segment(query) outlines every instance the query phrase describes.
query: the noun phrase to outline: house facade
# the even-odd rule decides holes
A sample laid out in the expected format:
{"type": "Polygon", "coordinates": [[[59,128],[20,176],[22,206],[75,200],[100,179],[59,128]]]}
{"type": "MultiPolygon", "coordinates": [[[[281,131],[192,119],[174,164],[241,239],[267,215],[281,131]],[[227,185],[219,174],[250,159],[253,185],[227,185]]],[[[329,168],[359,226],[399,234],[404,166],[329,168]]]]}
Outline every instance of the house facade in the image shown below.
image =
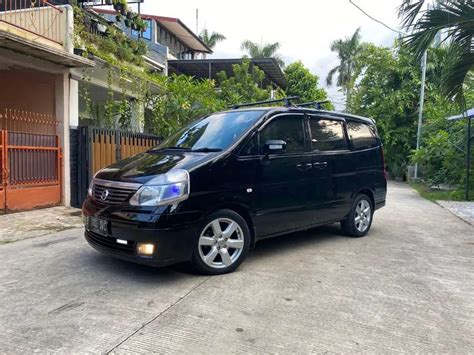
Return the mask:
{"type": "Polygon", "coordinates": [[[69,75],[72,68],[91,68],[95,66],[95,62],[74,54],[74,48],[71,35],[73,28],[73,14],[71,6],[54,6],[47,2],[10,0],[0,2],[0,211],[15,211],[59,204],[69,204],[69,172],[69,127],[77,123],[77,85],[69,75]]]}
{"type": "MultiPolygon", "coordinates": [[[[32,209],[60,204],[69,206],[75,198],[75,185],[83,182],[74,179],[79,168],[76,160],[77,138],[88,124],[97,126],[98,119],[106,115],[107,104],[114,101],[126,104],[131,117],[129,129],[132,133],[118,133],[101,129],[90,130],[88,160],[90,167],[89,176],[96,169],[143,150],[156,143],[156,137],[151,137],[138,133],[143,131],[143,118],[147,109],[140,99],[143,76],[124,77],[120,65],[113,65],[97,56],[87,56],[87,48],[77,48],[74,11],[81,11],[87,36],[108,37],[100,31],[111,27],[120,29],[132,39],[142,38],[148,49],[143,55],[143,69],[164,75],[168,75],[168,59],[189,59],[213,52],[178,19],[147,15],[142,15],[142,19],[148,23],[147,30],[140,34],[115,21],[113,12],[92,7],[79,9],[69,5],[69,1],[50,1],[0,0],[0,213],[32,209]]],[[[160,90],[151,83],[145,83],[151,94],[160,90]]]]}
{"type": "MultiPolygon", "coordinates": [[[[212,50],[191,30],[178,18],[159,16],[154,15],[140,14],[140,18],[147,22],[147,30],[141,34],[126,27],[122,23],[118,24],[122,31],[132,38],[140,39],[144,40],[150,50],[146,56],[148,61],[157,63],[164,68],[164,74],[168,74],[168,60],[193,60],[207,55],[212,54],[212,50]]],[[[95,9],[97,13],[102,14],[105,19],[109,21],[115,21],[116,12],[111,10],[95,9]]]]}

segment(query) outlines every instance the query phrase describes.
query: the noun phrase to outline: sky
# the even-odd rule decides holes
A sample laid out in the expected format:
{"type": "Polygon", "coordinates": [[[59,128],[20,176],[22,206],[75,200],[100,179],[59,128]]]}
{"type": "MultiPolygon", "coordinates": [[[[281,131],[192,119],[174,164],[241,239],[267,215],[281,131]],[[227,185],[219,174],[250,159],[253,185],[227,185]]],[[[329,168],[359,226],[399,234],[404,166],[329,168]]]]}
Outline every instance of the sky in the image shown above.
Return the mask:
{"type": "MultiPolygon", "coordinates": [[[[196,9],[199,9],[198,32],[204,28],[224,34],[227,39],[216,46],[212,58],[240,58],[244,53],[240,48],[241,42],[247,39],[259,43],[268,43],[279,42],[281,46],[279,52],[287,64],[300,59],[312,73],[318,75],[320,85],[326,88],[326,77],[329,70],[338,64],[337,55],[330,51],[331,42],[335,40],[350,37],[358,27],[361,27],[362,41],[390,47],[397,34],[369,18],[346,0],[293,0],[289,1],[251,0],[216,1],[208,0],[176,0],[170,1],[146,0],[142,6],[142,13],[180,18],[191,30],[196,31],[196,9]]],[[[352,0],[359,6],[372,16],[393,28],[399,29],[400,22],[397,16],[397,8],[402,0],[352,0]]],[[[343,108],[344,97],[336,87],[327,88],[329,96],[335,103],[337,108],[343,108]]]]}

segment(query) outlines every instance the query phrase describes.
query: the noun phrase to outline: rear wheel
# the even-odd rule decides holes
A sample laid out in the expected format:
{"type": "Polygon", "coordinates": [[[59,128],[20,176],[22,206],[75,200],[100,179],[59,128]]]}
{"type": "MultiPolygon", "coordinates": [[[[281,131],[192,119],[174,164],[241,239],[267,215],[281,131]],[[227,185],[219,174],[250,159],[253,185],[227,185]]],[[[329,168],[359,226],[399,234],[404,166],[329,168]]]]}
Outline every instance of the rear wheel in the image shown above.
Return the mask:
{"type": "Polygon", "coordinates": [[[197,240],[195,244],[192,261],[193,267],[200,273],[211,275],[215,275],[227,273],[235,270],[241,263],[247,254],[249,249],[250,239],[250,232],[246,222],[240,215],[233,211],[229,210],[220,210],[211,214],[204,222],[197,240]]]}
{"type": "Polygon", "coordinates": [[[359,194],[356,198],[347,219],[346,219],[341,222],[341,226],[343,230],[347,235],[355,237],[361,237],[366,235],[369,231],[372,223],[374,210],[371,200],[367,195],[363,194],[359,194]]]}

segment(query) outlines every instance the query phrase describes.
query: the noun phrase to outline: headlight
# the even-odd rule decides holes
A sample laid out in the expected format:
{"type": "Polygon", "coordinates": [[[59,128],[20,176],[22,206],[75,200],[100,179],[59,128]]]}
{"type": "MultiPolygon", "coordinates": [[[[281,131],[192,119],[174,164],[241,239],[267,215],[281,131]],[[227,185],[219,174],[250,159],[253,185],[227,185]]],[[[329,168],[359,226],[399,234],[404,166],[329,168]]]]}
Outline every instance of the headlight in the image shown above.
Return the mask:
{"type": "Polygon", "coordinates": [[[148,182],[139,189],[132,197],[129,202],[132,206],[155,206],[171,204],[188,199],[190,189],[189,174],[186,170],[176,169],[177,170],[172,170],[165,174],[159,175],[148,182]]]}
{"type": "Polygon", "coordinates": [[[90,182],[88,189],[88,195],[91,197],[93,197],[93,192],[94,180],[95,178],[101,170],[100,170],[96,172],[90,182]]]}
{"type": "Polygon", "coordinates": [[[88,194],[91,198],[93,194],[93,184],[94,186],[93,181],[95,180],[91,179],[88,189],[88,194]]]}

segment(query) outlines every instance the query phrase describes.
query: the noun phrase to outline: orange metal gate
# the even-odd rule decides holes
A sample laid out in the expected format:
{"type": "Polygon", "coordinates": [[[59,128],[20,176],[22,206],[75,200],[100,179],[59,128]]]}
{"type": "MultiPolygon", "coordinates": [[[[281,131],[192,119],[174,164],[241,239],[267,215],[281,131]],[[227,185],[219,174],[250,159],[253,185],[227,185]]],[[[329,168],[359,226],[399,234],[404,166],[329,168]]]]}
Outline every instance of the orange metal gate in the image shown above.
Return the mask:
{"type": "Polygon", "coordinates": [[[26,210],[42,207],[57,205],[61,202],[61,153],[58,135],[14,132],[3,130],[0,136],[0,165],[1,169],[0,180],[0,211],[4,212],[26,210]]]}

